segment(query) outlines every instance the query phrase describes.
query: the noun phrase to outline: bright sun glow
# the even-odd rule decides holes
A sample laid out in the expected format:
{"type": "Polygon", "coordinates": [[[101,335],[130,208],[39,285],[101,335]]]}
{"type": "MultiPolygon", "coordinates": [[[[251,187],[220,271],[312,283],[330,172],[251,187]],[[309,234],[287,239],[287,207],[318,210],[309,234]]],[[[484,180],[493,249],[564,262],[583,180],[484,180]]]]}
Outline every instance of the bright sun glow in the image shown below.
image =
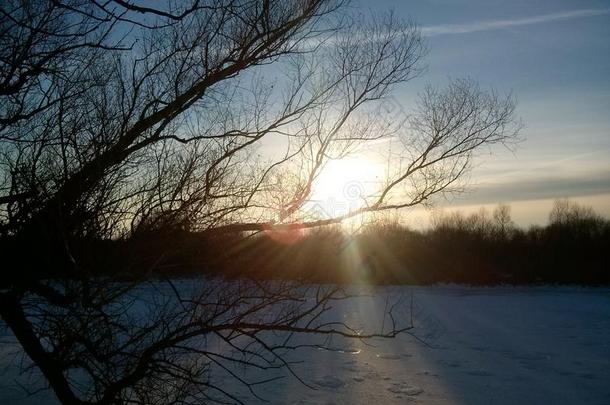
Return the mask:
{"type": "Polygon", "coordinates": [[[369,195],[375,191],[383,173],[382,165],[363,155],[329,161],[320,173],[314,184],[310,208],[320,217],[332,217],[341,215],[363,206],[363,197],[369,195]]]}

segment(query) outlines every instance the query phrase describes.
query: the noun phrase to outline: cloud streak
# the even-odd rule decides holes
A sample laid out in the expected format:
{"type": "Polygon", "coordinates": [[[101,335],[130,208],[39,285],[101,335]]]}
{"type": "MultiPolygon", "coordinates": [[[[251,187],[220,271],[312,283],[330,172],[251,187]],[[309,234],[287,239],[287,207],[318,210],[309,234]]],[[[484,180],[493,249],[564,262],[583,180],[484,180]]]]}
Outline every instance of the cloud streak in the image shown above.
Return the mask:
{"type": "Polygon", "coordinates": [[[484,21],[480,21],[464,24],[452,24],[428,26],[421,27],[421,30],[424,35],[431,36],[453,34],[462,34],[506,28],[520,26],[530,25],[570,19],[590,17],[610,14],[610,8],[602,9],[584,9],[553,13],[527,17],[511,19],[484,21]]]}
{"type": "Polygon", "coordinates": [[[602,171],[597,173],[570,178],[545,176],[531,178],[527,180],[515,179],[511,182],[480,184],[476,186],[472,192],[464,196],[463,203],[472,204],[486,204],[500,202],[564,198],[571,197],[578,197],[595,195],[610,194],[610,171],[602,171]]]}

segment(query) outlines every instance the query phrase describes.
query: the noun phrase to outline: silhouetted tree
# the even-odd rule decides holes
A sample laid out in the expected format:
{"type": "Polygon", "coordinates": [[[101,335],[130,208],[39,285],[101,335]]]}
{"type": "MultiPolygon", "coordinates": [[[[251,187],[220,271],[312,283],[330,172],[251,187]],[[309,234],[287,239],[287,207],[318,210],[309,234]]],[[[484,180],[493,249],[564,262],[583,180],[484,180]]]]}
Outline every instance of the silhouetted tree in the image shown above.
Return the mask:
{"type": "MultiPolygon", "coordinates": [[[[470,80],[454,80],[445,89],[426,88],[406,130],[397,133],[364,107],[389,95],[392,89],[420,74],[424,46],[417,27],[389,15],[368,18],[350,15],[339,0],[169,2],[152,7],[129,1],[4,1],[0,30],[0,205],[3,265],[0,314],[60,401],[67,404],[239,401],[231,392],[209,382],[206,376],[211,364],[229,371],[236,363],[265,370],[288,365],[281,354],[291,343],[272,344],[267,331],[366,338],[345,325],[320,320],[332,301],[345,295],[336,287],[305,287],[298,283],[208,282],[196,293],[170,282],[147,281],[147,274],[168,266],[186,231],[211,237],[229,233],[309,228],[335,223],[361,213],[415,206],[440,193],[455,190],[479,148],[512,140],[516,133],[513,99],[482,89],[470,80]],[[312,219],[302,209],[327,159],[344,157],[357,146],[393,135],[399,136],[403,147],[385,182],[363,200],[362,207],[335,218],[312,219]],[[205,339],[215,339],[239,353],[234,356],[207,348],[205,339]],[[257,149],[266,139],[278,146],[275,152],[260,155],[257,149]]],[[[403,329],[394,323],[376,335],[391,337],[403,329]]],[[[251,388],[253,382],[234,377],[251,388]]]]}

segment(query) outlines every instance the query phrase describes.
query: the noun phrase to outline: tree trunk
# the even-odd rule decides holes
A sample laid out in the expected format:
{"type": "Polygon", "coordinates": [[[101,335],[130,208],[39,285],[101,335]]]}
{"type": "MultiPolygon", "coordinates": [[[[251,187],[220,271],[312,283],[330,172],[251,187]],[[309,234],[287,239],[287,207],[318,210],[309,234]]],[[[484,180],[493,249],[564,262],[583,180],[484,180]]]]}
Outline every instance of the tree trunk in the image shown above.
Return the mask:
{"type": "Polygon", "coordinates": [[[47,351],[45,351],[22,310],[18,299],[16,295],[12,293],[2,293],[0,296],[0,314],[5,323],[8,325],[20,343],[24,351],[37,366],[45,376],[49,384],[62,404],[79,405],[87,403],[78,399],[73,392],[60,367],[47,351]]]}

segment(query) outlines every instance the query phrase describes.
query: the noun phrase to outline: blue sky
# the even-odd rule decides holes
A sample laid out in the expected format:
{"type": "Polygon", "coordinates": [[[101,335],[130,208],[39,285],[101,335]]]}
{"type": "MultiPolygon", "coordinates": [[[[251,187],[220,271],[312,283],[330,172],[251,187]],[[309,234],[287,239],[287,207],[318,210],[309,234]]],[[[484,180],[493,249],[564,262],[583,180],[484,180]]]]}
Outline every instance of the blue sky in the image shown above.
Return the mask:
{"type": "MultiPolygon", "coordinates": [[[[501,91],[512,91],[518,100],[518,113],[524,124],[521,135],[524,139],[513,152],[499,149],[494,156],[483,157],[471,177],[473,191],[452,202],[453,206],[492,204],[499,202],[512,203],[516,221],[523,223],[543,223],[553,198],[569,197],[593,206],[598,211],[610,217],[610,1],[547,1],[447,0],[403,1],[377,0],[375,10],[394,9],[399,15],[416,20],[426,35],[429,47],[427,74],[409,83],[395,93],[398,100],[408,106],[424,83],[442,84],[450,77],[469,77],[501,91]]],[[[362,7],[371,8],[371,4],[361,1],[362,7]]]]}

